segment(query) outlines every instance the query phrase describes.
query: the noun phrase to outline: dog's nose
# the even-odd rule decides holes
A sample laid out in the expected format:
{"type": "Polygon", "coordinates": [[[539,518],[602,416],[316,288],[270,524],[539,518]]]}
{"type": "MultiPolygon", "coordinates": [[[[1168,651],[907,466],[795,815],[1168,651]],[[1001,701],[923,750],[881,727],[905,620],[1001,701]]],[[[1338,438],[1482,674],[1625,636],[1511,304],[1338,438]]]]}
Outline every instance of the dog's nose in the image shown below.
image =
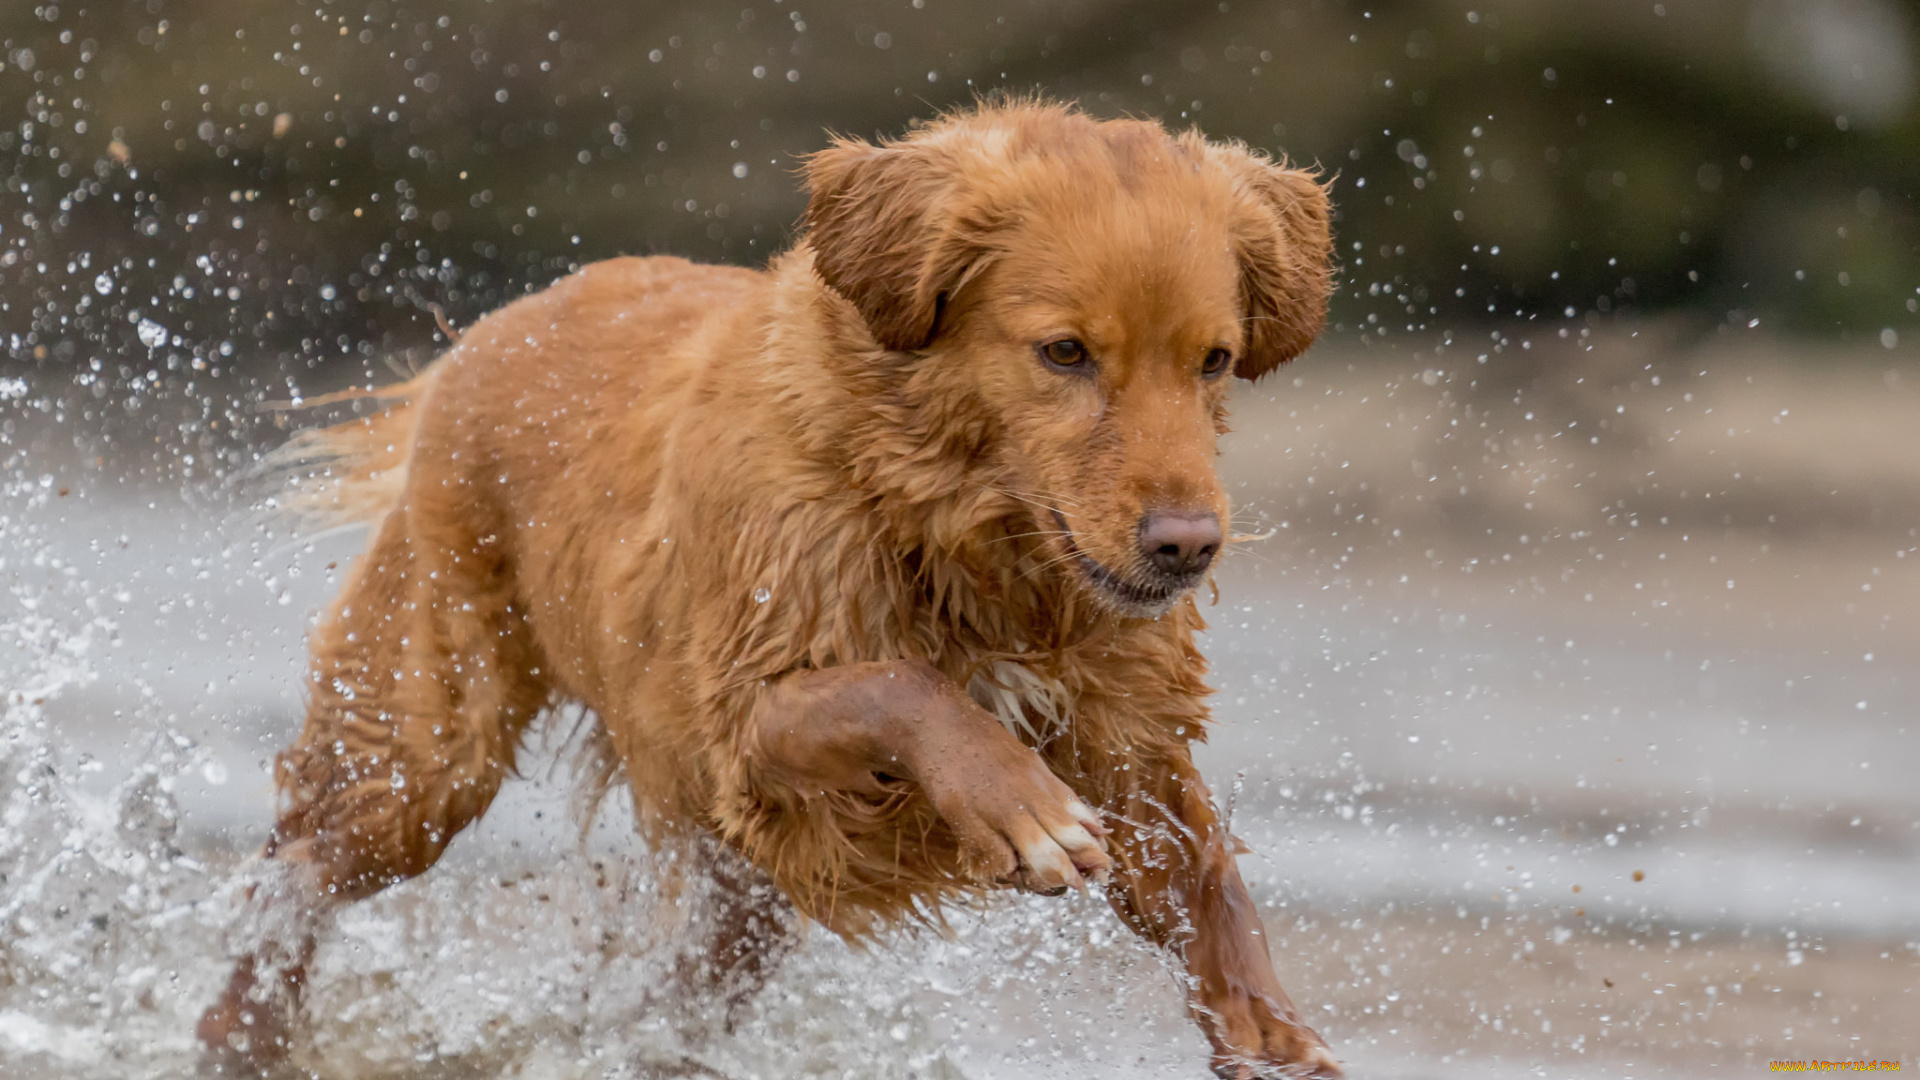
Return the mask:
{"type": "Polygon", "coordinates": [[[1193,513],[1153,511],[1142,520],[1138,541],[1146,558],[1156,569],[1170,576],[1183,577],[1200,573],[1210,565],[1222,542],[1222,532],[1217,516],[1211,512],[1193,513]]]}

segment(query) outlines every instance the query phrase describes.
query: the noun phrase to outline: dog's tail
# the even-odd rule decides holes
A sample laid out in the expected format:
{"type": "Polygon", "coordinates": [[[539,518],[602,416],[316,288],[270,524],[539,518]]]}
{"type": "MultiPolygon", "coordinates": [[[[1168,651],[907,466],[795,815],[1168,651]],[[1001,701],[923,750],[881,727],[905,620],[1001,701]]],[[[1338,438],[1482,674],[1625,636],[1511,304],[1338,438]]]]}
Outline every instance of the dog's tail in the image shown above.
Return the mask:
{"type": "Polygon", "coordinates": [[[312,409],[346,402],[367,403],[372,411],[332,425],[302,430],[266,456],[248,473],[251,486],[268,491],[262,503],[263,512],[286,523],[297,534],[311,535],[342,528],[377,523],[398,503],[404,486],[418,411],[418,400],[430,384],[435,371],[431,367],[409,381],[377,389],[352,389],[302,401],[271,406],[284,411],[312,409]]]}

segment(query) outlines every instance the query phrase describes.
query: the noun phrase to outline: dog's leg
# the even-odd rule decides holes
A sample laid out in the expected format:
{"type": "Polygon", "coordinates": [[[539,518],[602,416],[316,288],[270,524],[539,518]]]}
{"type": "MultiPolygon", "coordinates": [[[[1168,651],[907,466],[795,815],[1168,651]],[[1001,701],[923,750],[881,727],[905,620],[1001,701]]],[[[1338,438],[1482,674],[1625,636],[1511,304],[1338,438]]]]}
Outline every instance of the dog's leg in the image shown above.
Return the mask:
{"type": "Polygon", "coordinates": [[[1305,1024],[1274,975],[1266,933],[1235,864],[1235,842],[1221,825],[1206,787],[1183,749],[1126,771],[1136,785],[1108,795],[1105,808],[1121,822],[1114,827],[1115,871],[1109,897],[1118,914],[1141,935],[1179,955],[1189,974],[1189,1007],[1213,1047],[1212,1066],[1218,1075],[1236,1080],[1276,1076],[1339,1077],[1341,1070],[1323,1040],[1305,1024]]]}
{"type": "Polygon", "coordinates": [[[762,691],[753,708],[748,744],[750,782],[757,787],[801,798],[829,790],[882,794],[886,777],[914,781],[958,838],[967,867],[984,881],[1017,883],[1039,892],[1083,885],[1085,877],[1104,878],[1109,866],[1098,818],[1041,760],[943,674],[923,660],[864,663],[790,673],[762,691]]]}
{"type": "Polygon", "coordinates": [[[197,1031],[211,1063],[227,1074],[255,1074],[285,1057],[288,1029],[314,948],[314,932],[332,909],[427,870],[459,830],[484,811],[510,769],[520,732],[546,701],[523,623],[495,578],[498,569],[473,556],[483,545],[456,545],[408,535],[405,509],[390,514],[334,608],[312,635],[308,717],[300,738],[275,763],[284,807],[265,849],[263,871],[271,886],[250,890],[256,939],[246,943],[224,994],[202,1017],[197,1031]]]}
{"type": "Polygon", "coordinates": [[[688,992],[721,1005],[723,1026],[731,1029],[735,1012],[758,992],[796,943],[794,908],[764,873],[716,839],[701,836],[693,846],[694,861],[707,889],[702,907],[693,920],[693,937],[677,968],[678,981],[688,992]]]}

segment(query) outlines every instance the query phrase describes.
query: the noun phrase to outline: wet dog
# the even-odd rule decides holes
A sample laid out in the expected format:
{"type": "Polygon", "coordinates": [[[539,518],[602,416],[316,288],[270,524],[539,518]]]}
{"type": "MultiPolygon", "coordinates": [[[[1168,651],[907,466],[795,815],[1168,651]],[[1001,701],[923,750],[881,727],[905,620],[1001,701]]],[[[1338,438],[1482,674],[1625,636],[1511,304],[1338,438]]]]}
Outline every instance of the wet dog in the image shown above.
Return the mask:
{"type": "Polygon", "coordinates": [[[1012,100],[949,114],[882,145],[842,139],[805,162],[810,199],[800,243],[760,272],[653,257],[599,262],[476,323],[422,376],[388,391],[377,414],[298,438],[282,457],[328,466],[304,499],[331,517],[374,522],[373,541],[312,637],[306,728],[275,765],[284,805],[263,856],[281,882],[265,902],[304,913],[243,957],[199,1033],[221,1068],[254,1069],[281,1058],[320,913],[425,871],[493,798],[531,721],[563,700],[591,709],[610,770],[624,772],[642,831],[656,844],[701,843],[736,860],[702,970],[754,982],[799,915],[856,938],[993,887],[1055,892],[1097,881],[1124,922],[1185,963],[1192,1007],[1222,1076],[1337,1075],[1335,1060],[1282,992],[1228,835],[1189,754],[1209,722],[1195,593],[1224,548],[1230,508],[1213,469],[1233,377],[1253,380],[1304,351],[1320,328],[1330,285],[1329,205],[1316,177],[1245,149],[1138,120],[1100,121],[1051,103],[1012,100]]]}

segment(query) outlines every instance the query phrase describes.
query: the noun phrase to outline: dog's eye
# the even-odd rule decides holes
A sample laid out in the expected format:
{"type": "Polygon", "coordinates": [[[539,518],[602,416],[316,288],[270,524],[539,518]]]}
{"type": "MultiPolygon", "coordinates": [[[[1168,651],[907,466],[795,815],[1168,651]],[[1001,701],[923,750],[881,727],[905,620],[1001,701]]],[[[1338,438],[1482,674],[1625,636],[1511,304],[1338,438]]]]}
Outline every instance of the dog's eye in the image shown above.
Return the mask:
{"type": "Polygon", "coordinates": [[[1085,363],[1088,358],[1087,350],[1083,343],[1076,339],[1067,338],[1049,342],[1041,346],[1039,351],[1044,359],[1051,365],[1064,368],[1072,368],[1085,363]]]}
{"type": "Polygon", "coordinates": [[[1232,358],[1230,351],[1223,348],[1216,348],[1209,351],[1203,360],[1201,371],[1204,377],[1210,378],[1215,377],[1225,372],[1231,366],[1232,358]]]}

